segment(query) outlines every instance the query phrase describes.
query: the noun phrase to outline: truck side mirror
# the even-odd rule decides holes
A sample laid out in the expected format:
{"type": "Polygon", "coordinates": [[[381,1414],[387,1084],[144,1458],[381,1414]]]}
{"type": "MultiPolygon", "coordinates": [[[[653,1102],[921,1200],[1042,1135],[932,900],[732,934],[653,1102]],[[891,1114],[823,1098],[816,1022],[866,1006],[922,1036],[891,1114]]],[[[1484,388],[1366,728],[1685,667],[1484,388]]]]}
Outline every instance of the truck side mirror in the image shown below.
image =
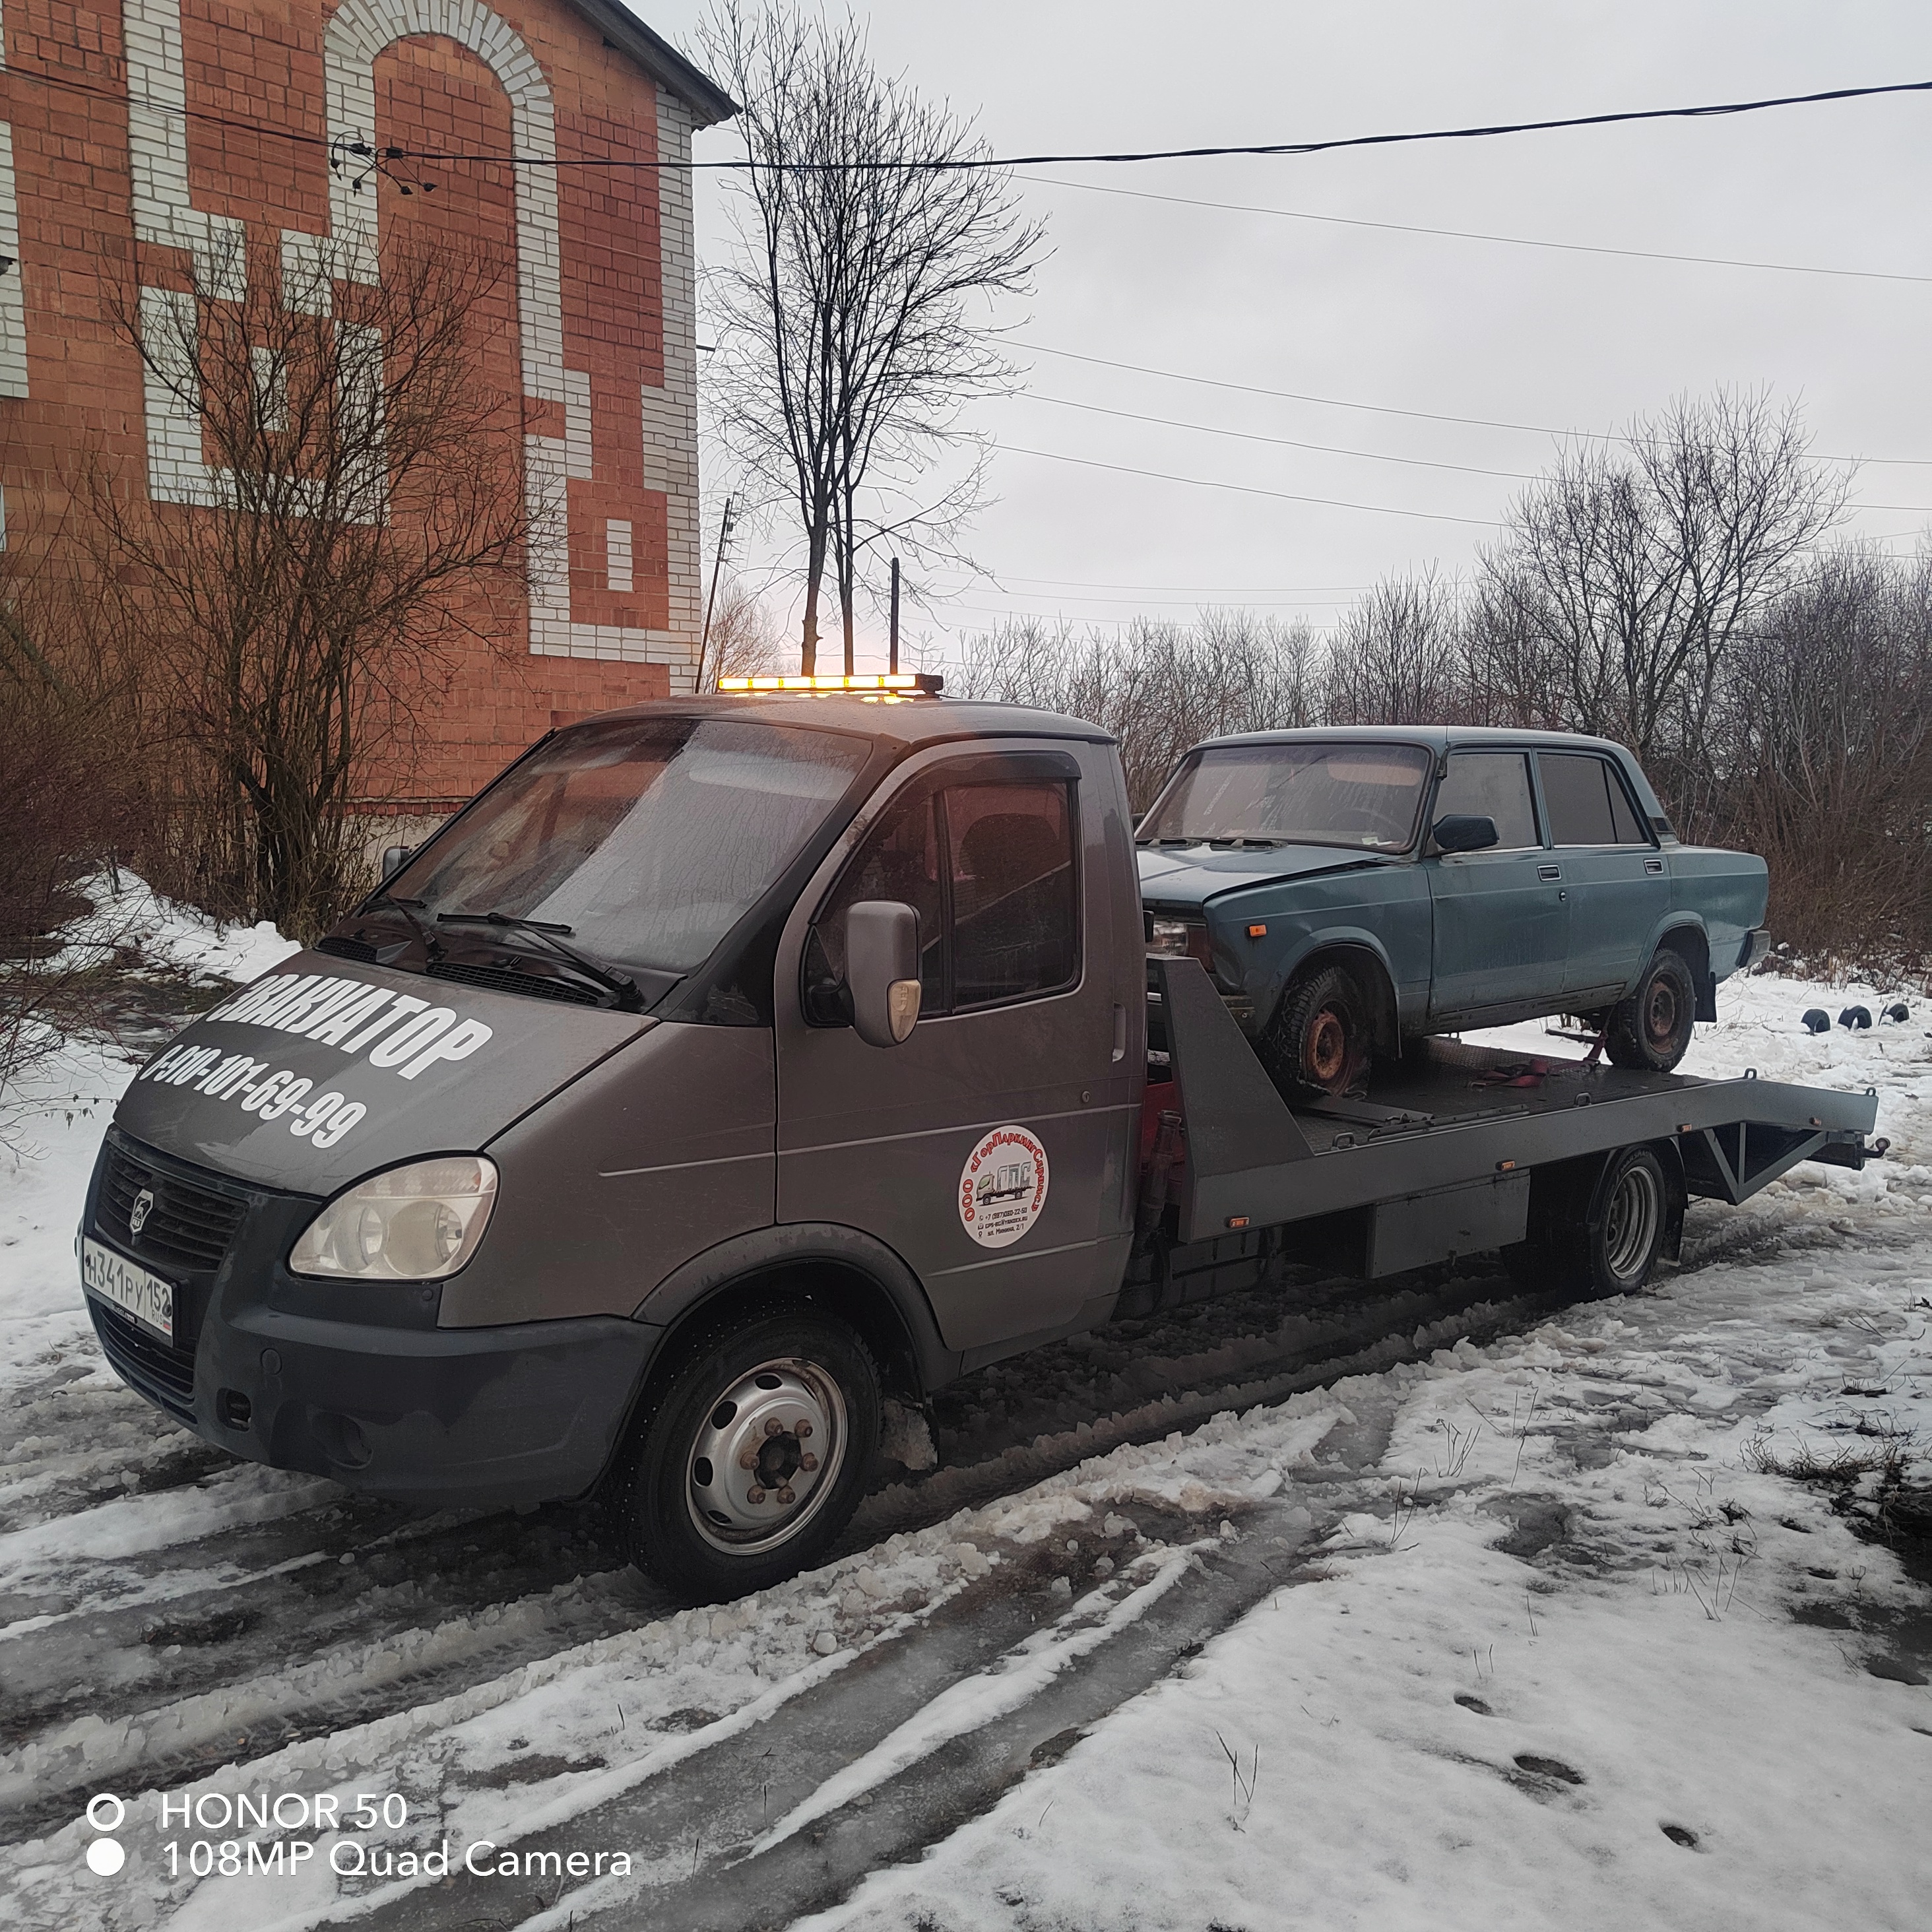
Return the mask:
{"type": "Polygon", "coordinates": [[[403,844],[392,844],[382,848],[380,868],[380,878],[386,880],[399,871],[411,856],[410,848],[403,844]]]}
{"type": "Polygon", "coordinates": [[[1493,848],[1499,843],[1499,834],[1493,818],[1485,815],[1445,814],[1435,823],[1431,834],[1438,849],[1444,853],[1471,852],[1493,848]]]}
{"type": "Polygon", "coordinates": [[[845,919],[846,982],[851,1002],[855,1030],[868,1045],[884,1048],[902,1043],[910,1035],[920,1014],[920,999],[919,919],[916,909],[900,902],[867,901],[853,904],[845,919]]]}

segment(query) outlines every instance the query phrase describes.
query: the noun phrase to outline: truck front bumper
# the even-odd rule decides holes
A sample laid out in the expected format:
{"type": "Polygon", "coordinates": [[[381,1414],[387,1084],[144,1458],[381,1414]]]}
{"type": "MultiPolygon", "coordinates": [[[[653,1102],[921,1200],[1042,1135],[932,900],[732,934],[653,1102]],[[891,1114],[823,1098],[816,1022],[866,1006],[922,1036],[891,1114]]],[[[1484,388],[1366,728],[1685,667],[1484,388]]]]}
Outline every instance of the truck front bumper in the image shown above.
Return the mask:
{"type": "Polygon", "coordinates": [[[592,1317],[464,1330],[435,1326],[440,1292],[434,1285],[330,1283],[290,1276],[284,1264],[290,1243],[320,1204],[307,1198],[230,1189],[248,1203],[220,1266],[203,1275],[172,1268],[116,1222],[111,1196],[102,1213],[102,1175],[113,1159],[136,1160],[164,1190],[170,1179],[205,1190],[216,1176],[184,1168],[111,1135],[88,1194],[85,1232],[176,1283],[176,1338],[166,1341],[115,1306],[88,1296],[88,1307],[105,1354],[128,1385],[212,1444],[273,1467],[330,1477],[355,1490],[428,1504],[501,1507],[576,1497],[592,1489],[611,1460],[662,1330],[620,1317],[592,1317]]]}

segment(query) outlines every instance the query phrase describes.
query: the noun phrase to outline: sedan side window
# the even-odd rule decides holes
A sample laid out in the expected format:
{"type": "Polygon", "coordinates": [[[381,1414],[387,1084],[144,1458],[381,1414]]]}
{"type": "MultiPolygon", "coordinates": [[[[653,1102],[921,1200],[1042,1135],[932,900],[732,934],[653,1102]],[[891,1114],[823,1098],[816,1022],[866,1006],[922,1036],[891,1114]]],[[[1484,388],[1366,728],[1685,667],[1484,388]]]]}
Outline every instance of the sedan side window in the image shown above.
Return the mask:
{"type": "Polygon", "coordinates": [[[1642,831],[1618,777],[1606,760],[1593,754],[1539,753],[1538,757],[1544,797],[1550,815],[1552,843],[1558,846],[1647,845],[1650,842],[1642,831]]]}
{"type": "Polygon", "coordinates": [[[1433,807],[1433,819],[1454,815],[1486,817],[1494,820],[1499,838],[1496,850],[1520,850],[1540,846],[1526,754],[1516,752],[1461,752],[1451,754],[1433,807]]]}

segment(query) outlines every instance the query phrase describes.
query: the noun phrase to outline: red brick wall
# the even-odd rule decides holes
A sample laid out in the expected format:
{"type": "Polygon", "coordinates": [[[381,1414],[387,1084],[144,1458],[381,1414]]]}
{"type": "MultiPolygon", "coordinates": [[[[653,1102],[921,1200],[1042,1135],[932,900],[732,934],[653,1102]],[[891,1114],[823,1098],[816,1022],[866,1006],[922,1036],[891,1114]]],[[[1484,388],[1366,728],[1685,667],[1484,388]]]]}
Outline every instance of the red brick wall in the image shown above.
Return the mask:
{"type": "MultiPolygon", "coordinates": [[[[49,0],[6,0],[0,116],[11,124],[26,314],[26,396],[0,395],[0,482],[13,539],[69,512],[63,483],[86,449],[98,449],[120,466],[132,491],[146,488],[146,448],[139,359],[110,320],[111,286],[182,286],[180,251],[135,242],[122,10],[49,0]]],[[[662,269],[655,170],[557,170],[564,364],[590,377],[592,475],[569,483],[570,621],[664,632],[668,624],[666,495],[645,484],[640,385],[664,381],[662,269]],[[609,589],[604,531],[613,517],[632,526],[632,591],[609,589]]],[[[323,35],[334,9],[314,0],[182,0],[181,40],[188,110],[306,136],[188,120],[189,185],[194,207],[246,223],[252,271],[272,273],[284,228],[320,234],[330,227],[323,35]]],[[[462,614],[491,632],[484,644],[450,626],[448,680],[418,694],[427,752],[405,770],[372,771],[362,788],[368,794],[424,802],[464,796],[554,722],[668,692],[664,664],[531,654],[527,605],[462,614]]],[[[561,0],[518,0],[493,10],[521,35],[550,82],[560,157],[656,152],[657,99],[651,80],[561,0]]],[[[377,141],[418,149],[506,152],[512,146],[509,98],[484,60],[451,39],[424,36],[392,44],[376,61],[377,141]]],[[[504,302],[481,332],[493,380],[520,388],[514,171],[484,162],[400,169],[404,178],[434,178],[434,194],[402,197],[393,182],[374,183],[385,236],[424,230],[458,235],[505,255],[504,302]]],[[[532,428],[561,435],[539,410],[532,428]]]]}

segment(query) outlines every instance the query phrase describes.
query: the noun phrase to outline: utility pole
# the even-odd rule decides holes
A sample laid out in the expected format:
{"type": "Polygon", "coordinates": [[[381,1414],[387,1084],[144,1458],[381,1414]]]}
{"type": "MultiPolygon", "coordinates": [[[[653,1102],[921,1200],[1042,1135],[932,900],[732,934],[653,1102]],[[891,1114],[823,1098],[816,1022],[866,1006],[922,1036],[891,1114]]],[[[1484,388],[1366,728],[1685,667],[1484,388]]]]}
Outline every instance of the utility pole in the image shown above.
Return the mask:
{"type": "Polygon", "coordinates": [[[900,563],[896,556],[891,560],[890,571],[890,644],[889,671],[893,675],[899,671],[900,563]]]}
{"type": "Polygon", "coordinates": [[[701,694],[712,615],[719,578],[734,523],[734,500],[728,496],[724,506],[713,572],[706,601],[694,691],[701,694]]]}

